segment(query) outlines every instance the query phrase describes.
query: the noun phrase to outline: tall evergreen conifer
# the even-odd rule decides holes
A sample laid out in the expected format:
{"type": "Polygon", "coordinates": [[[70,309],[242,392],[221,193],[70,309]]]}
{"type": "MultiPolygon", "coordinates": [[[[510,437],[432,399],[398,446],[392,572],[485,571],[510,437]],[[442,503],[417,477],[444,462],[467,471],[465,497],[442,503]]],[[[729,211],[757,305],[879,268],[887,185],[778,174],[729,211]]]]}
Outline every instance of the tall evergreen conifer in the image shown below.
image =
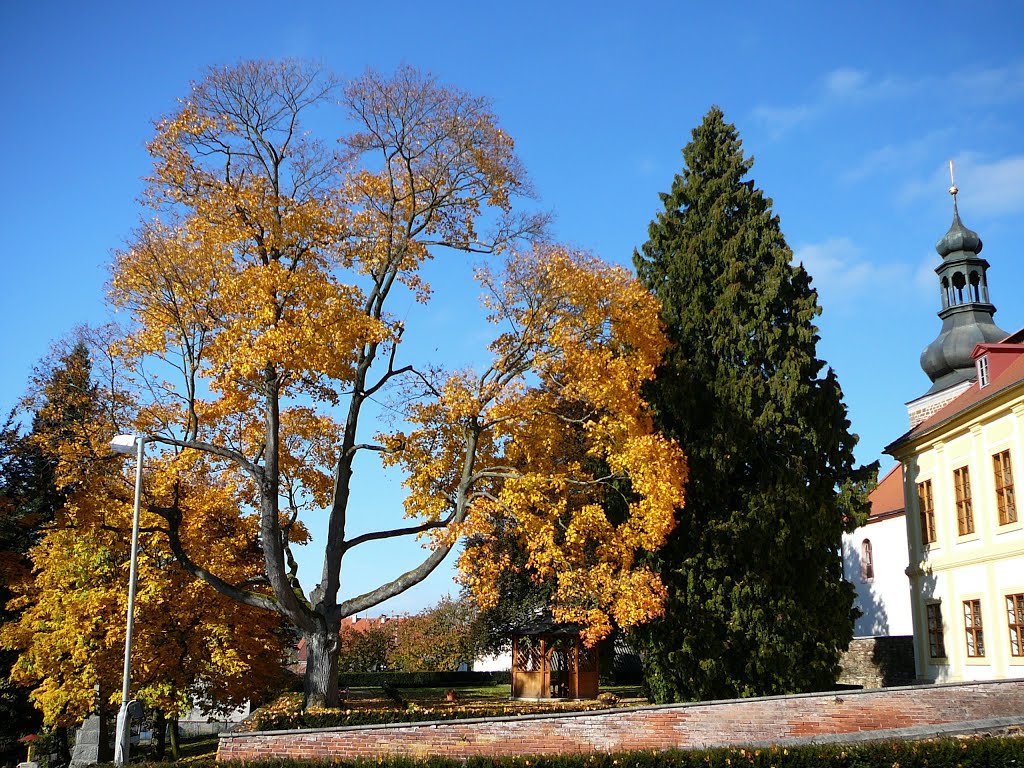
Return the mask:
{"type": "Polygon", "coordinates": [[[826,689],[834,683],[839,657],[852,636],[854,592],[841,571],[841,533],[867,513],[867,493],[875,467],[855,467],[852,435],[837,376],[816,357],[818,298],[802,265],[794,265],[769,199],[746,178],[754,161],[744,156],[736,128],[713,106],[683,151],[685,166],[663,198],[665,208],[649,226],[649,241],[633,257],[640,277],[661,302],[672,346],[650,393],[663,431],[679,440],[688,457],[690,473],[686,508],[668,546],[659,554],[661,573],[671,592],[664,618],[635,632],[653,698],[660,702],[771,694],[826,689]]]}

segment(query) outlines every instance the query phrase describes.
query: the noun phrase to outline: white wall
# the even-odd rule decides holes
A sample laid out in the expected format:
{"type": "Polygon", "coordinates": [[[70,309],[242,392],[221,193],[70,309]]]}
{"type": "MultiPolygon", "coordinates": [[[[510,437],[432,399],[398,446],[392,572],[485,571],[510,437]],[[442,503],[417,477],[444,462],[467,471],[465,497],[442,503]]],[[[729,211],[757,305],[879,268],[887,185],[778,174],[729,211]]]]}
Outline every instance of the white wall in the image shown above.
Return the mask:
{"type": "Polygon", "coordinates": [[[511,670],[512,664],[512,657],[511,650],[497,655],[491,655],[479,657],[472,662],[472,671],[502,672],[511,670]]]}
{"type": "Polygon", "coordinates": [[[843,558],[845,578],[856,588],[856,605],[862,613],[855,623],[854,637],[897,636],[913,634],[909,581],[905,572],[908,564],[907,533],[903,514],[869,523],[843,536],[843,558]],[[861,552],[863,539],[871,540],[875,576],[869,581],[862,579],[861,552]]]}

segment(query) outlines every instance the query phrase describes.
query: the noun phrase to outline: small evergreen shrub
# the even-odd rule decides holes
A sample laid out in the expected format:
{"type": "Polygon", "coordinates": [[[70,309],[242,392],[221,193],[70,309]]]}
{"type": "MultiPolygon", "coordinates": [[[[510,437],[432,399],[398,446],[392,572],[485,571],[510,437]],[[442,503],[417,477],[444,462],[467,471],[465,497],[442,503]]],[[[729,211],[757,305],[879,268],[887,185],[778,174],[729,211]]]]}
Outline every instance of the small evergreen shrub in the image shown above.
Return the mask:
{"type": "Polygon", "coordinates": [[[408,703],[401,694],[399,689],[393,681],[385,680],[380,686],[385,696],[389,699],[400,709],[407,709],[408,703]]]}

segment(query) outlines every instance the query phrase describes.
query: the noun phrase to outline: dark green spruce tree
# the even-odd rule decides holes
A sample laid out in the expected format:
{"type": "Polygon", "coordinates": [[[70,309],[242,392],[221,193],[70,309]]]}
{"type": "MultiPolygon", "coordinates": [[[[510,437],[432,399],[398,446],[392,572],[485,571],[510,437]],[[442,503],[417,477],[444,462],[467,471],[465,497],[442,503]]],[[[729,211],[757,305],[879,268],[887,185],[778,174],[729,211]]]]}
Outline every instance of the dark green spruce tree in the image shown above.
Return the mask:
{"type": "Polygon", "coordinates": [[[670,594],[665,617],[633,634],[653,700],[660,702],[751,696],[829,689],[834,683],[840,656],[852,637],[854,592],[841,571],[841,533],[864,517],[876,466],[856,467],[853,452],[855,443],[836,376],[816,355],[818,302],[807,271],[794,263],[769,200],[747,177],[754,161],[744,157],[736,128],[713,106],[683,151],[685,166],[663,198],[664,208],[649,226],[649,241],[633,256],[640,278],[660,300],[672,347],[649,393],[663,431],[681,441],[691,467],[687,500],[672,538],[657,560],[670,594]]]}

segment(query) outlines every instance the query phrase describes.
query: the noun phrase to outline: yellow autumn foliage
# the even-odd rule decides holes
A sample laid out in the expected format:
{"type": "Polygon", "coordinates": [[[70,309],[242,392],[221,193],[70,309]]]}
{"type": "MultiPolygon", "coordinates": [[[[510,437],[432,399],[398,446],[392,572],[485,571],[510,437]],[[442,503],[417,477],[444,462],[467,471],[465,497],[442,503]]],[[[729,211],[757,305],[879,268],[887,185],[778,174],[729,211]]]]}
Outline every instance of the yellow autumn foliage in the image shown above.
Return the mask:
{"type": "MultiPolygon", "coordinates": [[[[11,674],[15,682],[32,688],[31,697],[50,726],[70,726],[81,722],[97,705],[96,685],[105,707],[119,706],[128,598],[129,562],[134,489],[134,465],[111,456],[107,446],[129,401],[93,381],[90,388],[50,388],[35,412],[35,431],[30,436],[52,467],[56,489],[67,496],[39,543],[28,552],[33,565],[31,577],[14,586],[10,608],[21,610],[16,620],[0,627],[0,645],[21,652],[11,674]]],[[[278,618],[223,597],[204,582],[196,580],[177,563],[169,546],[167,519],[158,511],[176,507],[187,521],[177,533],[188,545],[203,552],[199,562],[238,582],[259,577],[258,517],[240,513],[237,489],[210,473],[194,451],[176,451],[146,458],[145,491],[141,524],[132,662],[132,695],[173,717],[194,704],[214,709],[229,709],[263,693],[279,677],[286,649],[278,618]]],[[[88,372],[79,371],[78,381],[88,381],[88,372]]]]}
{"type": "MultiPolygon", "coordinates": [[[[626,627],[658,615],[664,592],[655,574],[637,564],[638,554],[661,546],[683,501],[686,465],[678,447],[655,433],[641,389],[653,376],[665,347],[655,302],[626,271],[566,247],[529,245],[543,240],[546,218],[518,210],[531,188],[508,136],[486,102],[405,66],[388,78],[371,70],[342,88],[331,76],[300,62],[248,62],[210,70],[173,113],[161,119],[149,148],[154,164],[146,197],[153,213],[112,267],[110,300],[130,318],[110,352],[139,402],[134,428],[153,437],[163,479],[153,478],[149,510],[168,531],[178,560],[220,592],[249,605],[277,611],[301,631],[308,647],[307,705],[333,705],[338,697],[329,670],[341,619],[374,606],[424,579],[463,535],[489,536],[500,519],[525,543],[533,576],[557,581],[556,616],[586,623],[591,641],[605,634],[613,620],[626,627]],[[422,361],[404,353],[405,324],[390,305],[432,299],[423,266],[448,248],[505,264],[478,272],[495,331],[484,369],[443,372],[444,360],[422,361]],[[406,471],[408,526],[351,535],[349,503],[356,457],[370,451],[406,471]],[[361,544],[409,534],[423,535],[428,550],[422,562],[365,594],[343,597],[342,558],[361,544]],[[291,545],[306,540],[303,517],[326,511],[325,559],[317,589],[306,593],[297,581],[291,545]],[[339,98],[355,130],[327,146],[305,130],[301,121],[312,109],[326,109],[339,98]],[[260,551],[263,592],[247,588],[254,576],[220,566],[220,536],[234,548],[248,541],[260,551]],[[367,429],[364,405],[384,400],[400,415],[397,430],[367,429]],[[623,502],[609,512],[610,497],[623,502]]],[[[460,564],[481,602],[491,601],[504,556],[475,547],[460,564]]]]}
{"type": "Polygon", "coordinates": [[[590,643],[602,638],[615,623],[626,628],[659,616],[665,592],[656,573],[637,564],[637,552],[659,549],[674,526],[676,510],[683,506],[686,465],[679,447],[655,432],[640,387],[652,378],[666,346],[655,301],[624,270],[562,247],[541,247],[510,255],[503,275],[483,274],[494,322],[509,327],[491,346],[493,361],[481,374],[455,373],[440,387],[437,399],[412,408],[413,430],[383,436],[384,444],[402,447],[386,458],[407,469],[407,515],[437,521],[451,512],[452,500],[467,492],[469,511],[463,522],[431,534],[444,542],[466,534],[483,543],[465,551],[459,565],[483,608],[495,602],[498,576],[511,565],[499,546],[499,537],[514,535],[527,555],[527,568],[534,579],[555,582],[553,613],[557,619],[585,624],[590,643]],[[628,482],[628,502],[620,520],[611,519],[604,501],[628,482]],[[476,447],[467,485],[467,435],[473,435],[476,447]]]}

